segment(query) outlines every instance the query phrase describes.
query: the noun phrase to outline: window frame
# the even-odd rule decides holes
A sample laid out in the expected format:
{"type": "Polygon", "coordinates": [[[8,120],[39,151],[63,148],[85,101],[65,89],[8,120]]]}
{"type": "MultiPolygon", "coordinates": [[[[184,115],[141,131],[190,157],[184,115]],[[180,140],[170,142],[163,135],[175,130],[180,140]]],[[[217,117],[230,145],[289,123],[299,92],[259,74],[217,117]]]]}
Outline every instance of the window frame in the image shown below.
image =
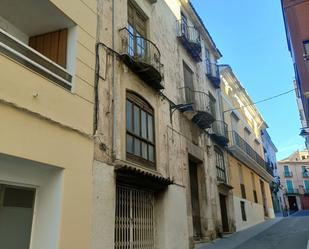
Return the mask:
{"type": "Polygon", "coordinates": [[[216,147],[214,148],[215,152],[215,161],[217,172],[217,180],[223,181],[223,182],[227,183],[227,177],[225,164],[224,155],[222,151],[218,148],[216,147]],[[219,176],[219,172],[223,174],[221,175],[224,177],[219,176]],[[220,167],[220,164],[222,164],[223,167],[220,167]]]}
{"type": "Polygon", "coordinates": [[[242,221],[247,221],[247,217],[246,212],[245,202],[244,201],[240,201],[240,207],[241,211],[242,221]]]}
{"type": "Polygon", "coordinates": [[[156,148],[155,125],[155,115],[154,110],[148,102],[140,96],[135,93],[131,91],[127,91],[126,96],[125,106],[126,126],[126,159],[135,163],[145,165],[155,169],[156,166],[156,148]],[[137,139],[140,143],[140,156],[135,154],[134,141],[132,148],[132,152],[128,152],[128,136],[132,136],[133,140],[137,139]],[[137,107],[139,110],[139,135],[134,132],[134,107],[137,107]],[[143,111],[147,114],[146,117],[146,125],[147,139],[142,136],[142,116],[141,111],[143,111]],[[127,118],[128,118],[127,102],[130,102],[132,104],[131,115],[131,132],[128,128],[128,122],[127,118]],[[152,137],[153,141],[149,140],[149,133],[148,116],[152,116],[152,137]],[[145,143],[147,146],[147,159],[143,158],[142,143],[145,143]],[[153,146],[153,161],[149,161],[149,146],[153,146]]]}

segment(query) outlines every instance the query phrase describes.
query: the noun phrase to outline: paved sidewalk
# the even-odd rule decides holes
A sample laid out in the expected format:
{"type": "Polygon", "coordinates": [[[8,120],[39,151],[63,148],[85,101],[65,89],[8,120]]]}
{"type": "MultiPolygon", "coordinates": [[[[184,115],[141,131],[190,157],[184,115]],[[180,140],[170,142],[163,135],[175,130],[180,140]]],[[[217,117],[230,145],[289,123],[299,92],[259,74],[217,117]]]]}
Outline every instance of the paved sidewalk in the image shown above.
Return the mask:
{"type": "Polygon", "coordinates": [[[271,219],[261,223],[248,229],[240,231],[235,233],[216,240],[207,244],[201,244],[197,246],[196,245],[196,249],[233,249],[239,246],[248,240],[252,238],[283,220],[283,218],[277,218],[275,219],[271,219]]]}

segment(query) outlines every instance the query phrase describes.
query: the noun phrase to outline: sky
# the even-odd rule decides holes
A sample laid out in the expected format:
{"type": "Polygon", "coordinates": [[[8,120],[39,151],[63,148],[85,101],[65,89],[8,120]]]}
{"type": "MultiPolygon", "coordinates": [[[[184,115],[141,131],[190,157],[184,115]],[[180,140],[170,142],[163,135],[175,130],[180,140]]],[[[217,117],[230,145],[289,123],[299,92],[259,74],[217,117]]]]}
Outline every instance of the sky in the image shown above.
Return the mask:
{"type": "MultiPolygon", "coordinates": [[[[216,44],[223,56],[219,61],[220,64],[229,64],[240,81],[255,102],[287,91],[293,89],[293,81],[295,77],[291,57],[287,45],[280,0],[260,0],[256,1],[242,0],[191,0],[216,44]]],[[[258,104],[257,106],[269,127],[268,131],[274,143],[278,149],[277,159],[282,159],[298,149],[302,149],[305,147],[303,138],[299,136],[301,125],[296,100],[295,93],[293,92],[270,101],[258,104]]]]}

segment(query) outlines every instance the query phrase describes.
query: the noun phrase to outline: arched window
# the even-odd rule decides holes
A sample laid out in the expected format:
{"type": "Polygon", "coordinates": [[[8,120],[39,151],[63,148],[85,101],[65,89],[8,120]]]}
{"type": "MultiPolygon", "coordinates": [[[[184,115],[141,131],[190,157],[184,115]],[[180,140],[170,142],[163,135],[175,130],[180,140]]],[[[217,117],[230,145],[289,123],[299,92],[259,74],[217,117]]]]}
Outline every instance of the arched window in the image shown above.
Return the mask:
{"type": "Polygon", "coordinates": [[[152,107],[143,99],[137,95],[131,92],[127,92],[126,103],[126,151],[127,159],[139,163],[145,164],[149,166],[155,166],[155,142],[154,119],[154,112],[152,107]]]}

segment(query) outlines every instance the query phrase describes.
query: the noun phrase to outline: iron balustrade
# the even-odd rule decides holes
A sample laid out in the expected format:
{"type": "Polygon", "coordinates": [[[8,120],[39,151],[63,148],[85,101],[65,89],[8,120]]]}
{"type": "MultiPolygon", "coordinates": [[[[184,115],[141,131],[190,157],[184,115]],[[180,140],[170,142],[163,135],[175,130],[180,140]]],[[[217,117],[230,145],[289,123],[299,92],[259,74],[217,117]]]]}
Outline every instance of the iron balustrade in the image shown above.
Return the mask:
{"type": "Polygon", "coordinates": [[[229,138],[228,133],[228,126],[224,121],[216,120],[212,125],[212,130],[213,134],[217,135],[217,136],[226,138],[227,139],[229,138]]]}
{"type": "Polygon", "coordinates": [[[213,102],[208,94],[202,91],[195,91],[188,87],[183,87],[179,89],[184,92],[183,93],[185,100],[185,104],[192,104],[193,107],[195,111],[200,112],[206,112],[210,113],[214,115],[212,112],[213,109],[214,111],[214,107],[215,103],[213,102]]]}
{"type": "Polygon", "coordinates": [[[274,176],[271,168],[257,152],[235,131],[232,131],[231,134],[230,144],[231,146],[234,145],[236,146],[244,152],[252,159],[263,168],[272,176],[274,176]]]}
{"type": "Polygon", "coordinates": [[[179,39],[183,44],[186,49],[191,55],[194,60],[198,61],[202,61],[201,56],[202,47],[201,44],[201,40],[199,31],[193,26],[189,26],[185,21],[181,20],[177,22],[177,36],[179,39]]]}
{"type": "Polygon", "coordinates": [[[161,76],[163,79],[163,65],[161,62],[161,54],[157,46],[153,42],[146,38],[141,36],[135,35],[126,28],[119,29],[121,40],[121,49],[120,54],[125,54],[135,61],[140,63],[152,66],[161,76]]]}
{"type": "Polygon", "coordinates": [[[217,64],[218,63],[211,63],[208,58],[205,63],[206,67],[206,74],[214,77],[220,78],[219,67],[217,64]]]}
{"type": "Polygon", "coordinates": [[[201,40],[199,31],[193,26],[190,26],[185,22],[181,20],[180,19],[177,23],[178,36],[180,37],[184,37],[188,42],[196,44],[201,46],[201,40]]]}

